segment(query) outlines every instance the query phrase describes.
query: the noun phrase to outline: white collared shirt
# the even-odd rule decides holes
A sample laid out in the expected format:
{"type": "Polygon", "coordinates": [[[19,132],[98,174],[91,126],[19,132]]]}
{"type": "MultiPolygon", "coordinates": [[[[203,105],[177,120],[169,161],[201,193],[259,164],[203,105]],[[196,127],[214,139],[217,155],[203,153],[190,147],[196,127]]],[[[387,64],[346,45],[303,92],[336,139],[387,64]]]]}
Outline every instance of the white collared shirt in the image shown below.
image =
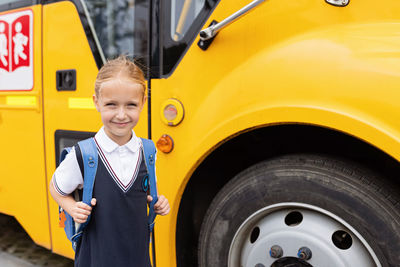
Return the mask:
{"type": "MultiPolygon", "coordinates": [[[[139,162],[140,150],[142,146],[141,140],[136,136],[134,131],[132,129],[132,138],[124,145],[120,146],[107,136],[103,126],[94,137],[99,147],[121,183],[126,186],[135,178],[133,174],[136,170],[136,166],[139,162]]],[[[67,195],[73,192],[77,188],[82,189],[83,185],[83,178],[76,158],[75,149],[73,148],[56,170],[53,176],[53,183],[56,191],[62,195],[67,195]]]]}

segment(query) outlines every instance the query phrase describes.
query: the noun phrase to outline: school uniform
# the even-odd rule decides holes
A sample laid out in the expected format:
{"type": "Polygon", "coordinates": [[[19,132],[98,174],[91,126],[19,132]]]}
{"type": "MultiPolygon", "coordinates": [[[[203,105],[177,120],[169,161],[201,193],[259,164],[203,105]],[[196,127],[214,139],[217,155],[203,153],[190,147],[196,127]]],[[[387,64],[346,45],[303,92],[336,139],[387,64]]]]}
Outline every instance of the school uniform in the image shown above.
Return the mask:
{"type": "MultiPolygon", "coordinates": [[[[93,197],[97,199],[97,204],[93,208],[90,221],[85,229],[81,240],[76,249],[75,262],[75,267],[146,267],[150,267],[149,248],[149,231],[147,217],[147,193],[143,189],[142,183],[147,171],[141,141],[132,130],[132,138],[127,144],[120,146],[110,139],[102,128],[94,137],[98,151],[98,165],[93,192],[93,197]]],[[[56,170],[53,176],[53,183],[57,192],[63,195],[71,194],[76,188],[83,188],[83,178],[76,157],[77,152],[73,149],[56,170]]]]}

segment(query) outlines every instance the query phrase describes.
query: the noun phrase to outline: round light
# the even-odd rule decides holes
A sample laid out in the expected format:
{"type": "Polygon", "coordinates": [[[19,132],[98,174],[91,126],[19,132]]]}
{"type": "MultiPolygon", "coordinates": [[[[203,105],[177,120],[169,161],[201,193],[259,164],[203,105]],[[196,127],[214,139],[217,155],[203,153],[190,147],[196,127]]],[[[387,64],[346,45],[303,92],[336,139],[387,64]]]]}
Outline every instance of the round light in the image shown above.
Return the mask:
{"type": "Polygon", "coordinates": [[[174,146],[174,143],[172,138],[168,135],[164,134],[165,135],[162,135],[156,143],[157,149],[165,153],[169,153],[173,150],[174,146]]]}
{"type": "Polygon", "coordinates": [[[184,115],[184,109],[182,103],[178,100],[173,98],[169,98],[171,99],[168,99],[162,104],[161,109],[161,118],[163,122],[169,126],[175,126],[179,124],[183,119],[184,115]]]}
{"type": "Polygon", "coordinates": [[[177,116],[178,112],[175,106],[171,104],[170,104],[165,107],[163,113],[164,111],[164,117],[169,121],[174,121],[177,116]]]}

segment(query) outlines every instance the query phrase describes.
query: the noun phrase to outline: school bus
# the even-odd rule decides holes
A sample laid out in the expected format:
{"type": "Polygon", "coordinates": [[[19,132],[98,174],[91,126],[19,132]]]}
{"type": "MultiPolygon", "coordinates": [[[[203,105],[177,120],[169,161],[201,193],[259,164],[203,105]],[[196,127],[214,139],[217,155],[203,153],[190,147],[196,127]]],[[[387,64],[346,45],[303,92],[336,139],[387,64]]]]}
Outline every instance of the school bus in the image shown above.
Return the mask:
{"type": "Polygon", "coordinates": [[[157,144],[157,174],[159,191],[169,199],[172,209],[168,216],[157,218],[155,230],[155,257],[157,266],[349,266],[397,266],[400,261],[400,163],[400,2],[396,0],[220,0],[121,0],[117,1],[95,0],[0,0],[0,163],[0,212],[14,216],[36,243],[58,254],[73,258],[71,246],[58,222],[58,207],[48,194],[48,187],[61,148],[93,135],[102,125],[91,99],[97,72],[106,59],[126,54],[136,59],[147,73],[149,101],[135,130],[139,136],[152,138],[157,144]]]}

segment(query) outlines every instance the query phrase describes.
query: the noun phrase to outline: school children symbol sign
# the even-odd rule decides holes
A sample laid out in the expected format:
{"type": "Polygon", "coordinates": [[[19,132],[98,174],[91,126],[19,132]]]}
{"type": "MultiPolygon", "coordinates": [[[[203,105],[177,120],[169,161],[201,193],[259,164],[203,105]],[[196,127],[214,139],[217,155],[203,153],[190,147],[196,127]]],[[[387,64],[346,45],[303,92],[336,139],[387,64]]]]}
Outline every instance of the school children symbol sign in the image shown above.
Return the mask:
{"type": "Polygon", "coordinates": [[[0,90],[33,90],[33,14],[31,10],[26,10],[22,11],[0,15],[0,90]]]}

